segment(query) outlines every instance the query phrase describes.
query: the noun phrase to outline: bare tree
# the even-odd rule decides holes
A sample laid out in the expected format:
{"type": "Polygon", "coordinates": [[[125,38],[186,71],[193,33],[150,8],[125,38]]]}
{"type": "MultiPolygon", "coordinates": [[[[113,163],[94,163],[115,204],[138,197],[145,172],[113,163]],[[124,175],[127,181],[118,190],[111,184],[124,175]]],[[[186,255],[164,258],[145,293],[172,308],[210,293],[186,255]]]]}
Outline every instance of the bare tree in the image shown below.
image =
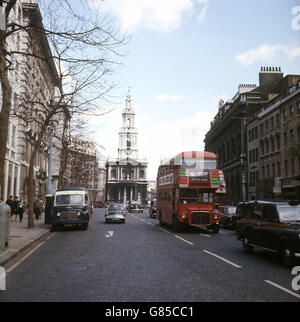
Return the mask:
{"type": "MultiPolygon", "coordinates": [[[[25,3],[21,1],[24,16],[21,22],[12,21],[7,24],[7,30],[0,32],[0,76],[3,92],[3,106],[0,116],[0,187],[4,187],[4,170],[5,154],[9,116],[12,112],[11,107],[12,88],[9,81],[8,70],[11,62],[10,57],[14,60],[21,59],[21,66],[33,64],[39,65],[40,70],[47,69],[52,70],[51,86],[45,91],[39,81],[28,79],[26,85],[26,91],[20,94],[19,103],[13,113],[23,120],[24,124],[29,124],[35,127],[35,136],[30,157],[28,175],[28,228],[34,227],[33,210],[34,185],[33,183],[35,162],[43,141],[47,139],[51,122],[59,120],[64,114],[67,108],[70,115],[85,113],[96,113],[100,114],[107,112],[102,108],[109,95],[110,91],[116,86],[112,77],[119,56],[118,49],[127,40],[114,31],[112,23],[105,17],[101,19],[96,13],[89,9],[85,1],[78,1],[75,9],[67,0],[42,0],[37,3],[25,3]],[[32,45],[16,50],[5,47],[8,37],[18,32],[25,34],[32,45]],[[44,25],[42,19],[41,10],[44,16],[44,25]],[[44,50],[35,50],[40,47],[44,50]]],[[[5,10],[7,18],[18,0],[9,0],[5,10]]]]}

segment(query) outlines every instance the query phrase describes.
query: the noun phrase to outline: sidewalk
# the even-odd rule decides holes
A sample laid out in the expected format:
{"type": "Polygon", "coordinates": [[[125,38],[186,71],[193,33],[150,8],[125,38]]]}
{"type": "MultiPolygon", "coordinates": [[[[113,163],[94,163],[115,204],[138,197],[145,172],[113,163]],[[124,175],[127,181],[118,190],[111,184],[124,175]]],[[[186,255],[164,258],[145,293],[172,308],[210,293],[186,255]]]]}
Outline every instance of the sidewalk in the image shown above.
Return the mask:
{"type": "Polygon", "coordinates": [[[34,243],[49,233],[52,225],[44,225],[44,216],[38,221],[35,220],[35,228],[31,229],[27,229],[28,223],[28,219],[27,214],[24,214],[23,223],[19,222],[19,217],[17,222],[10,222],[10,229],[9,244],[7,248],[2,251],[0,249],[0,266],[3,266],[28,248],[34,243]]]}

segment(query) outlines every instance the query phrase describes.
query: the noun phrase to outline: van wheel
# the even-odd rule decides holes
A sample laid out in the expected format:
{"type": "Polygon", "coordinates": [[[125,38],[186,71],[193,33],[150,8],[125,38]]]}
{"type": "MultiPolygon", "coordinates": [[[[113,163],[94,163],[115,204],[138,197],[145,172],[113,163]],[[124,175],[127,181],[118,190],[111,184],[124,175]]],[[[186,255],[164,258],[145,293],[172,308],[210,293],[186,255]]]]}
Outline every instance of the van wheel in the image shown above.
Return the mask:
{"type": "Polygon", "coordinates": [[[86,223],[82,225],[82,229],[85,230],[87,230],[89,225],[90,224],[86,223]]]}
{"type": "Polygon", "coordinates": [[[250,243],[248,242],[247,238],[243,238],[242,241],[243,247],[245,251],[245,252],[250,253],[252,253],[254,249],[254,247],[248,244],[250,243]]]}
{"type": "Polygon", "coordinates": [[[291,247],[288,243],[284,243],[280,248],[280,257],[283,264],[288,267],[294,266],[295,259],[294,257],[294,253],[291,247]]]}

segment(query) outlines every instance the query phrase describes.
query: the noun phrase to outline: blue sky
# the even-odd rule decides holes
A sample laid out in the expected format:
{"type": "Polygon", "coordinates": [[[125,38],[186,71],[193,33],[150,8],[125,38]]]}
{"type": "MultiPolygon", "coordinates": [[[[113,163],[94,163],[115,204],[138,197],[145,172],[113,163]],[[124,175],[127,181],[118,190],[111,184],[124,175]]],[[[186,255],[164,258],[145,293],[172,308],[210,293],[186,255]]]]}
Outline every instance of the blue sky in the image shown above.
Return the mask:
{"type": "Polygon", "coordinates": [[[124,50],[128,53],[121,61],[123,65],[118,71],[116,77],[124,86],[116,89],[114,94],[122,98],[119,104],[114,104],[115,111],[97,120],[91,121],[91,125],[96,130],[95,139],[106,148],[106,154],[112,157],[117,157],[118,139],[118,132],[121,126],[121,116],[129,85],[131,89],[139,136],[140,157],[147,157],[149,164],[149,179],[155,179],[159,160],[185,150],[200,150],[204,148],[203,140],[217,109],[217,103],[220,98],[227,100],[235,95],[238,85],[242,83],[258,84],[258,74],[261,66],[280,66],[285,74],[300,74],[300,18],[300,0],[143,0],[88,0],[100,11],[112,16],[115,22],[124,31],[129,31],[133,37],[124,50]]]}

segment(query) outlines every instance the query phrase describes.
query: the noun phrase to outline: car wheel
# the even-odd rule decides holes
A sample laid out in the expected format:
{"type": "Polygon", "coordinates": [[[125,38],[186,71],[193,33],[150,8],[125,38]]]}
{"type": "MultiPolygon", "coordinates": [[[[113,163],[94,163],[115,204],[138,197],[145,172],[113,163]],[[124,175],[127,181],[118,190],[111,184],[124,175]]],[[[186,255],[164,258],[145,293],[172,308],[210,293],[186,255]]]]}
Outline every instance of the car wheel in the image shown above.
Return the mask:
{"type": "Polygon", "coordinates": [[[281,260],[284,265],[289,267],[294,266],[295,259],[294,256],[294,252],[291,247],[288,243],[285,243],[281,246],[280,251],[280,256],[281,260]]]}
{"type": "Polygon", "coordinates": [[[247,238],[243,238],[242,241],[244,250],[248,253],[252,253],[254,249],[254,247],[250,245],[249,246],[249,242],[247,238]]]}

